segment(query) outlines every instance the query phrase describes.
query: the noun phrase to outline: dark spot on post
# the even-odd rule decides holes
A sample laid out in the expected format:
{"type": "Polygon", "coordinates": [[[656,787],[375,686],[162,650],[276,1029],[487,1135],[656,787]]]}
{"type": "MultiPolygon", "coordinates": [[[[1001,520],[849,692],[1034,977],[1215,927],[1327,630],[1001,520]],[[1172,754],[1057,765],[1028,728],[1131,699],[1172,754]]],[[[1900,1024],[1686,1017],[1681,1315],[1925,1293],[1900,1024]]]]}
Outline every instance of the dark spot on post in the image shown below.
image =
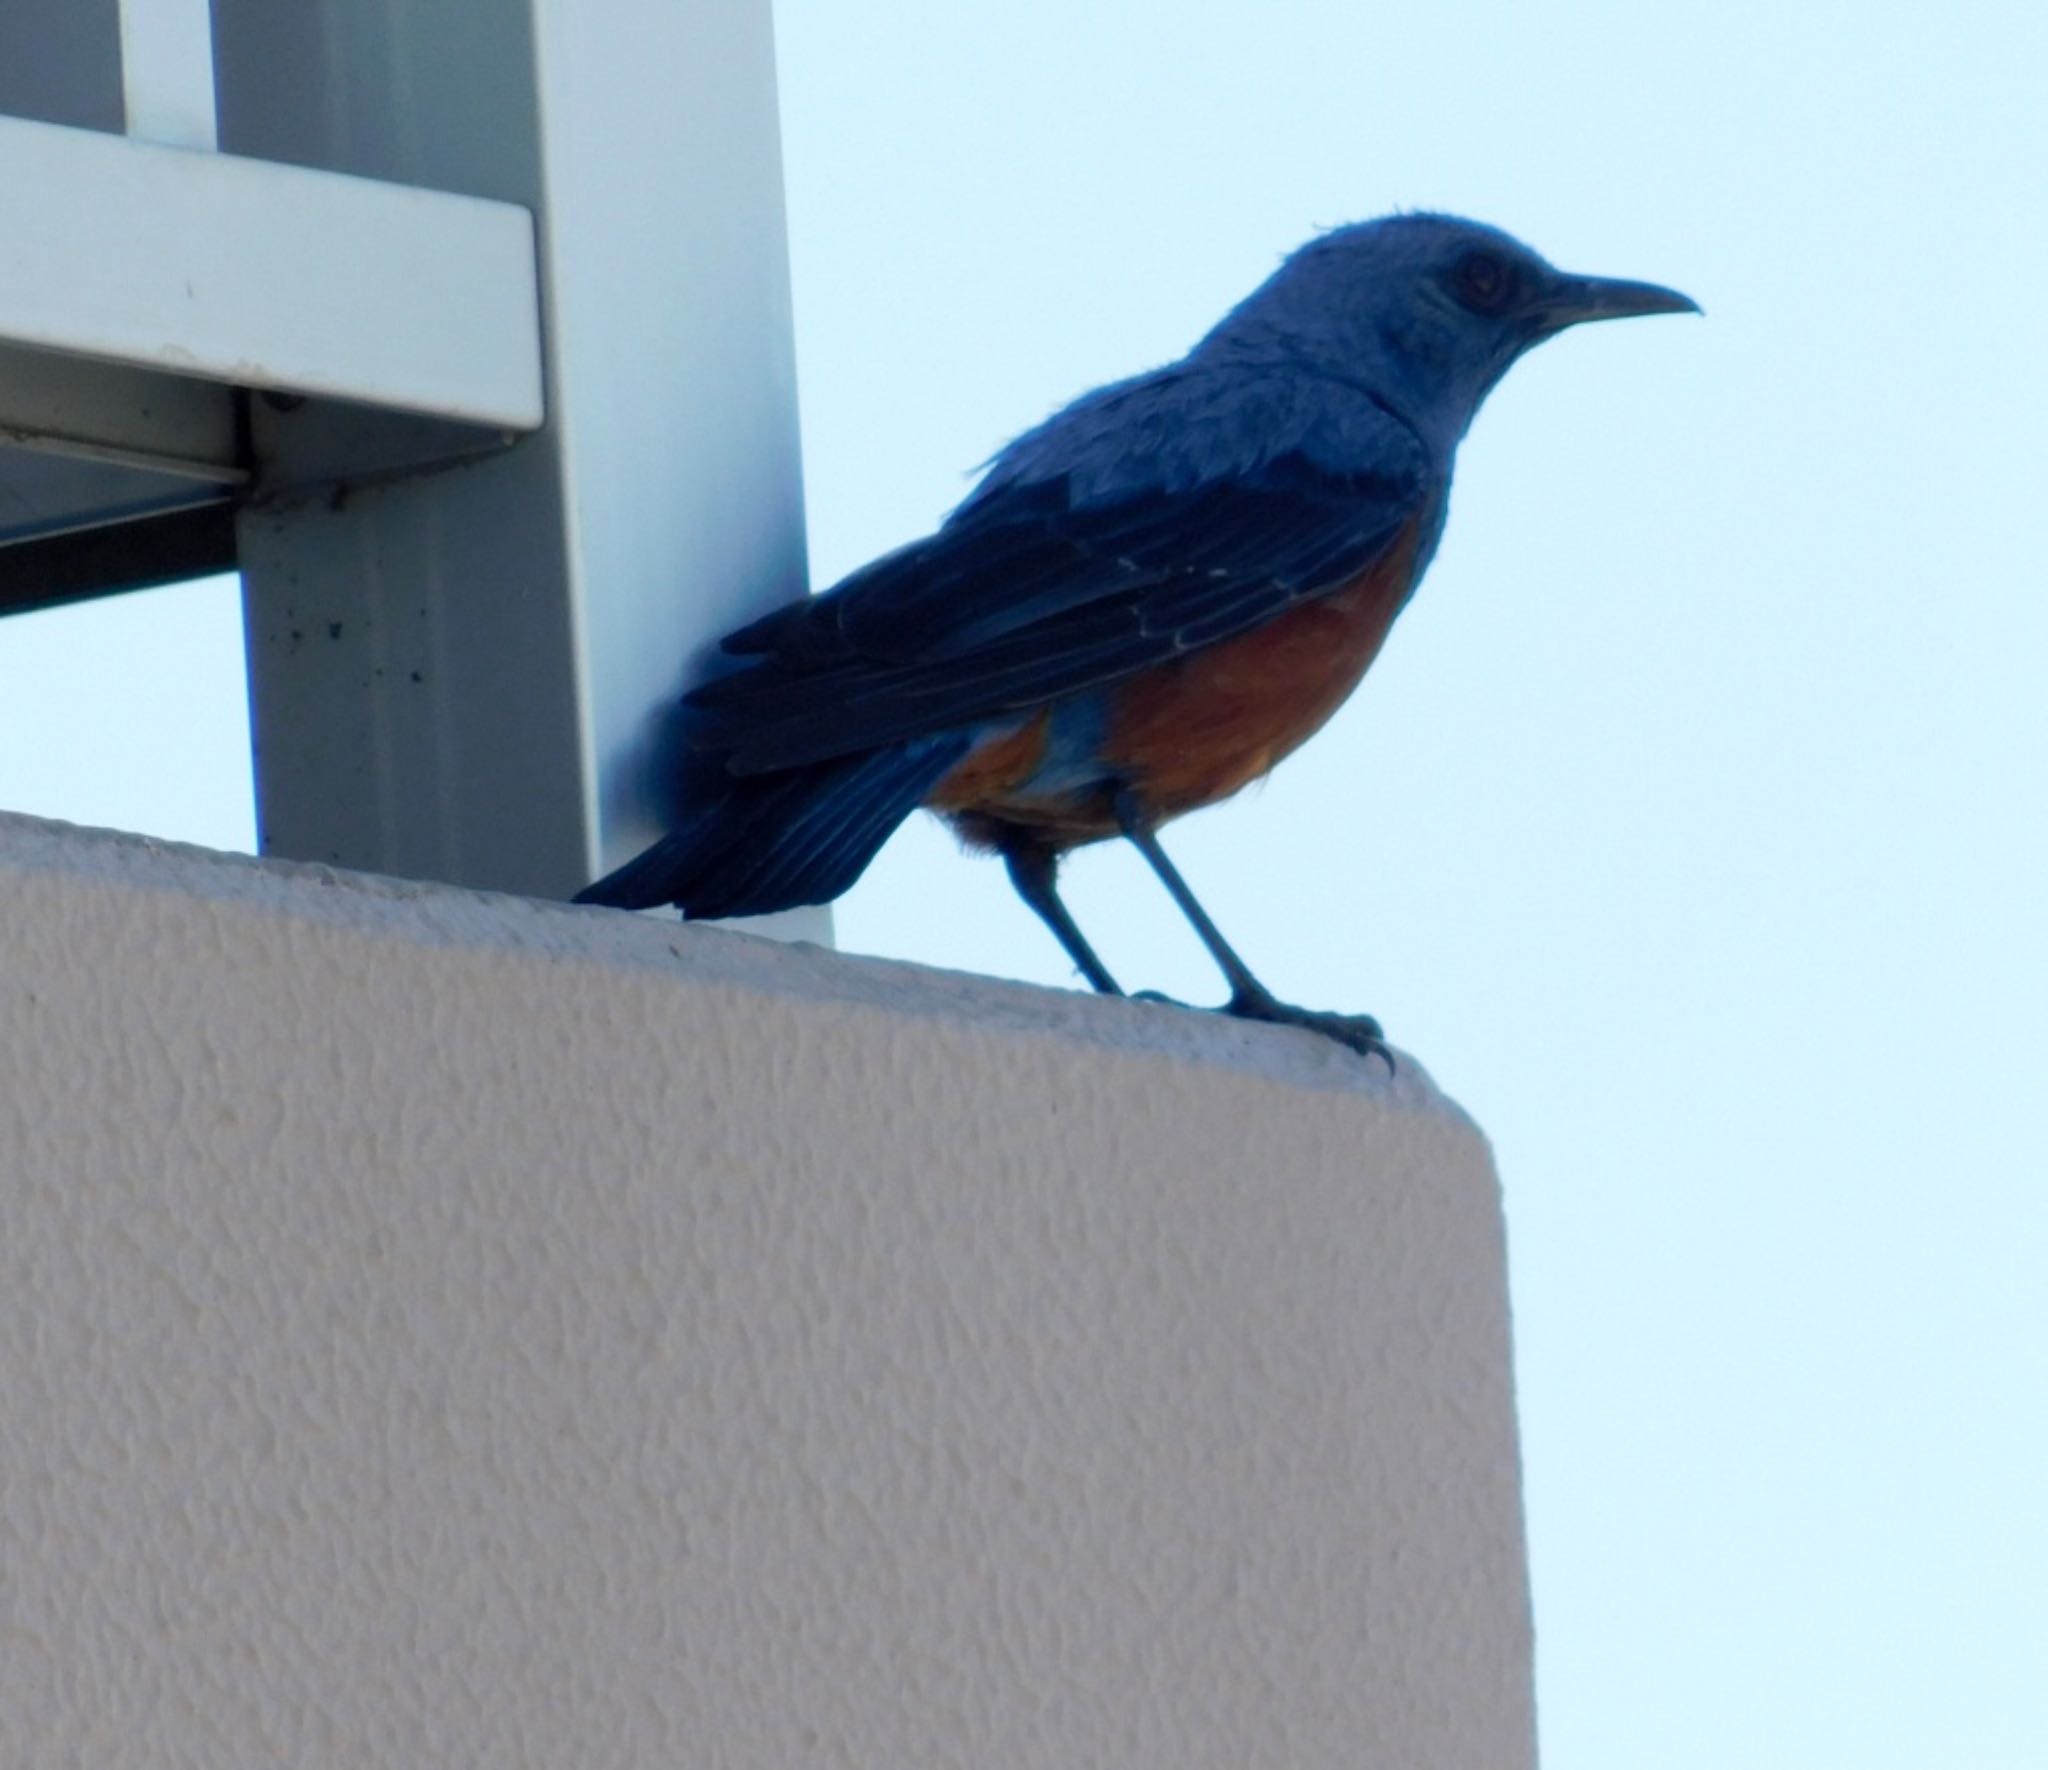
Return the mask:
{"type": "Polygon", "coordinates": [[[343,635],[344,625],[343,621],[336,620],[328,622],[327,629],[330,640],[339,641],[343,635]]]}
{"type": "Polygon", "coordinates": [[[409,673],[411,682],[415,684],[423,683],[423,676],[420,671],[414,670],[409,673]]]}

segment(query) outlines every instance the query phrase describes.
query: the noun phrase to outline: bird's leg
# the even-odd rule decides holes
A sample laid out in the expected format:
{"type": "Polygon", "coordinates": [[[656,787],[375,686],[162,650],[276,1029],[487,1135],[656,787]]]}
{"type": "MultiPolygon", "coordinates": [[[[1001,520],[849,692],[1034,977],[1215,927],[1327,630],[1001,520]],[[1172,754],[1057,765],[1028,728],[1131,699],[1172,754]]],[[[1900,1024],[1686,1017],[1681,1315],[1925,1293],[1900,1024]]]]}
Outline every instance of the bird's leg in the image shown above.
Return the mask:
{"type": "Polygon", "coordinates": [[[1091,986],[1100,993],[1119,996],[1124,993],[1092,949],[1059,896],[1056,887],[1057,855],[1035,842],[1020,842],[1003,847],[1003,856],[1011,882],[1024,902],[1042,919],[1091,986]]]}
{"type": "Polygon", "coordinates": [[[1218,929],[1164,851],[1133,794],[1127,789],[1119,792],[1113,804],[1120,831],[1140,852],[1189,922],[1225,976],[1233,993],[1222,1011],[1234,1017],[1305,1028],[1322,1034],[1364,1055],[1381,1057],[1392,1071],[1393,1061],[1378,1022],[1369,1016],[1351,1016],[1305,1009],[1280,1002],[1254,975],[1218,929]]]}

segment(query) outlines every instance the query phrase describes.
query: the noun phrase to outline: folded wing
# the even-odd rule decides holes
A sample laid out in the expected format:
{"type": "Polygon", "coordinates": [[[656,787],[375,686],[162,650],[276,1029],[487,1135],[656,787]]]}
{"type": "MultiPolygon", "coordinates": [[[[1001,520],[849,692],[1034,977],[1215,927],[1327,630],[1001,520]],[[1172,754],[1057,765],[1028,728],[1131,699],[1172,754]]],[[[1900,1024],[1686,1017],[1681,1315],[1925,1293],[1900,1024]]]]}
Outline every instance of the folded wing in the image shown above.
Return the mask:
{"type": "Polygon", "coordinates": [[[1377,563],[1422,511],[1425,487],[1408,471],[1340,477],[1293,453],[1226,480],[1076,507],[1065,479],[1040,480],[977,499],[933,536],[879,559],[822,596],[791,605],[730,636],[724,648],[753,661],[691,693],[694,742],[727,753],[726,769],[740,776],[796,767],[992,722],[1087,688],[1098,687],[1247,631],[1291,606],[1338,589],[1377,563]]]}

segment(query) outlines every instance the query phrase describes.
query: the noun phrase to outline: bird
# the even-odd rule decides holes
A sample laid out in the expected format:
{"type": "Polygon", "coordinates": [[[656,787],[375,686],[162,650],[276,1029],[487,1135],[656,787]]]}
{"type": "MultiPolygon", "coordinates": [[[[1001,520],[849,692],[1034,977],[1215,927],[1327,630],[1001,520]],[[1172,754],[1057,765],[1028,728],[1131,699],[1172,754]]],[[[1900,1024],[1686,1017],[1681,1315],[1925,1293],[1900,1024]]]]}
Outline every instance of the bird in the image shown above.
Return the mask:
{"type": "Polygon", "coordinates": [[[1159,843],[1162,824],[1238,793],[1312,736],[1359,685],[1438,550],[1457,448],[1489,391],[1522,353],[1580,322],[1701,311],[1691,297],[1655,283],[1564,273],[1500,228],[1441,213],[1405,212],[1317,233],[1173,363],[1088,391],[1002,448],[938,529],[723,637],[724,669],[683,696],[671,833],[578,894],[577,902],[722,919],[830,901],[850,887],[892,832],[920,806],[939,814],[969,848],[1001,857],[1011,882],[1095,991],[1124,994],[1058,893],[1060,860],[1078,846],[1120,837],[1135,847],[1214,959],[1230,991],[1223,1014],[1306,1028],[1393,1065],[1376,1019],[1282,1003],[1226,941],[1159,843]]]}

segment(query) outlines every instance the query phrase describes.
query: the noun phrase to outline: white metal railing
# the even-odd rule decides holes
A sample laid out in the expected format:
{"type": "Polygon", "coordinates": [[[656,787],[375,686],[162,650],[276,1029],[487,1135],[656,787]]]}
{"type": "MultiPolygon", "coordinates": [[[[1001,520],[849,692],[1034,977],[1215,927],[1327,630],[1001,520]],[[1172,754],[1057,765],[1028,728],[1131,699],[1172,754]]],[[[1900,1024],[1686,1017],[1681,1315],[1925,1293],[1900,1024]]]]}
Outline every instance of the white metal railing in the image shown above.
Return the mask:
{"type": "Polygon", "coordinates": [[[121,76],[126,133],[133,138],[193,149],[213,149],[217,134],[212,56],[212,32],[209,0],[119,0],[121,76]]]}
{"type": "MultiPolygon", "coordinates": [[[[108,581],[180,560],[166,513],[210,508],[245,584],[260,826],[266,852],[543,895],[565,894],[648,838],[663,819],[663,712],[715,632],[803,588],[802,529],[769,0],[680,9],[666,0],[414,0],[9,0],[0,36],[0,437],[0,604],[12,541],[78,589],[69,537],[133,527],[108,581]]],[[[825,936],[823,912],[796,917],[795,931],[825,936]]]]}

